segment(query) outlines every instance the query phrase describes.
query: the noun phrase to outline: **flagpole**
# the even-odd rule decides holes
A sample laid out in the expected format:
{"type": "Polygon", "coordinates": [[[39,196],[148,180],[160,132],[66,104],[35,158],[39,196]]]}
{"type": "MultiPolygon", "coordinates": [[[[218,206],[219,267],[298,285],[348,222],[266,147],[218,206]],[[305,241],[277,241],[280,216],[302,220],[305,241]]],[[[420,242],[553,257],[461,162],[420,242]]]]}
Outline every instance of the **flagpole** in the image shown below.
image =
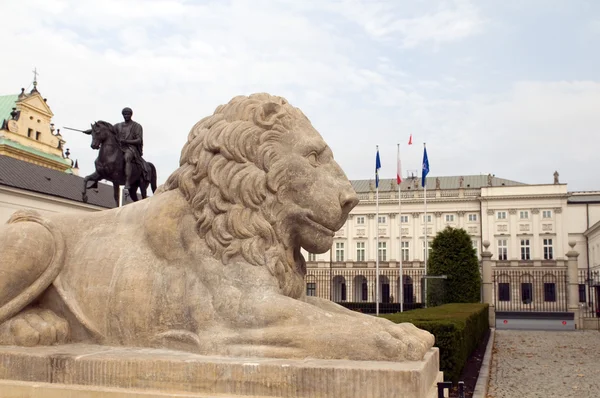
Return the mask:
{"type": "Polygon", "coordinates": [[[400,282],[399,280],[400,288],[399,298],[400,306],[400,312],[403,312],[403,269],[402,246],[402,224],[401,201],[401,181],[402,183],[400,156],[400,143],[397,144],[398,150],[397,158],[398,168],[398,204],[399,208],[398,212],[399,222],[399,254],[400,282]]]}
{"type": "MultiPolygon", "coordinates": [[[[427,266],[428,252],[428,228],[427,205],[427,191],[426,176],[424,176],[422,182],[424,189],[424,203],[425,223],[425,227],[424,234],[425,238],[424,263],[425,273],[425,277],[428,275],[427,270],[428,270],[427,266]]],[[[427,278],[426,277],[424,286],[424,308],[427,308],[427,278]]],[[[426,146],[424,142],[424,151],[426,146]]]]}
{"type": "MultiPolygon", "coordinates": [[[[376,291],[376,315],[379,316],[379,212],[378,179],[378,171],[376,168],[376,232],[376,291]]],[[[376,147],[377,153],[378,157],[378,144],[376,147]]]]}

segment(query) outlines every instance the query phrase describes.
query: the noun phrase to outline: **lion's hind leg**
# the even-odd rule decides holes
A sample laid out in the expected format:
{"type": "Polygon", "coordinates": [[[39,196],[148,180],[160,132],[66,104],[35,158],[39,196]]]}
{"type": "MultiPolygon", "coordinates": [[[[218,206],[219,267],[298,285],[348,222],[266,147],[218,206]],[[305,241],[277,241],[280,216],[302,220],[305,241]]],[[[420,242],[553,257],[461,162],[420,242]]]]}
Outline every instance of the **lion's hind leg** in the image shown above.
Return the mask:
{"type": "Polygon", "coordinates": [[[62,319],[53,312],[46,309],[32,308],[23,311],[14,317],[0,325],[0,344],[5,345],[36,346],[34,345],[51,345],[57,343],[65,343],[69,336],[69,326],[66,320],[62,319]]]}
{"type": "Polygon", "coordinates": [[[32,308],[24,310],[41,295],[54,280],[61,270],[64,260],[64,245],[61,234],[35,212],[16,212],[6,225],[0,226],[0,282],[0,344],[49,344],[63,340],[63,335],[69,331],[64,329],[66,325],[51,311],[32,308]]]}

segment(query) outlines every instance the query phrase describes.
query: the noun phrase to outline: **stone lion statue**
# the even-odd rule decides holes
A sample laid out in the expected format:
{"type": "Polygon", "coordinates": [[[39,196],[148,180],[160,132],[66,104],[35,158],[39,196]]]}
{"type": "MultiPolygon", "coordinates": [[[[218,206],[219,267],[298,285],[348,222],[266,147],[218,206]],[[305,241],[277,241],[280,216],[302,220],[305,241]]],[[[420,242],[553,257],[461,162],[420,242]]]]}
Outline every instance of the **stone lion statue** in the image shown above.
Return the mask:
{"type": "Polygon", "coordinates": [[[304,277],[306,270],[301,248],[313,253],[323,253],[331,248],[335,231],[342,227],[351,209],[358,203],[357,196],[326,143],[304,114],[282,98],[265,94],[236,97],[193,126],[181,154],[180,165],[152,197],[123,207],[82,215],[61,214],[44,216],[31,212],[17,212],[0,230],[0,344],[31,346],[79,342],[108,345],[172,348],[210,355],[369,360],[421,360],[434,343],[433,335],[410,324],[395,324],[387,320],[350,311],[329,301],[305,295],[304,277]]]}

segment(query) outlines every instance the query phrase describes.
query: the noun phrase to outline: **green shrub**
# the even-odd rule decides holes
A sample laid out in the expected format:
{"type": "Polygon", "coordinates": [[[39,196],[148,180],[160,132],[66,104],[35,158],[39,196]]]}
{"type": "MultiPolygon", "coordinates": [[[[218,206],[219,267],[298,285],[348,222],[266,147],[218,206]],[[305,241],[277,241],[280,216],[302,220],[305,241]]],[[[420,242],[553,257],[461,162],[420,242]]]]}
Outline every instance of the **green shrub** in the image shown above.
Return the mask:
{"type": "Polygon", "coordinates": [[[440,295],[439,290],[435,288],[436,280],[429,280],[428,299],[429,306],[450,303],[476,303],[480,302],[481,279],[479,269],[479,264],[471,238],[465,230],[447,227],[436,235],[432,243],[432,249],[428,264],[428,275],[446,275],[447,279],[443,281],[443,295],[440,295]]]}
{"type": "Polygon", "coordinates": [[[440,349],[440,370],[444,372],[444,377],[446,381],[458,382],[461,373],[469,357],[484,337],[489,327],[488,304],[474,303],[454,303],[425,309],[420,309],[401,313],[381,315],[383,317],[397,323],[409,322],[420,328],[428,331],[435,336],[435,345],[440,349]]]}

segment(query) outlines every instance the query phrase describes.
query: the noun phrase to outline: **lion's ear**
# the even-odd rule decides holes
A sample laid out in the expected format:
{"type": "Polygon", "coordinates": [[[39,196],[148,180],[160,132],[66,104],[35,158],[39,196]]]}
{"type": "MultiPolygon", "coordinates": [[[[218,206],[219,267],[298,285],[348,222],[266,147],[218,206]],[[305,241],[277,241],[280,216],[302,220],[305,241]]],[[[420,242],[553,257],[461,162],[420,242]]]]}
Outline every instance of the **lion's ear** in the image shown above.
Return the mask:
{"type": "Polygon", "coordinates": [[[255,114],[254,120],[256,124],[264,128],[270,128],[285,114],[281,105],[274,102],[266,102],[256,109],[255,114]]]}

